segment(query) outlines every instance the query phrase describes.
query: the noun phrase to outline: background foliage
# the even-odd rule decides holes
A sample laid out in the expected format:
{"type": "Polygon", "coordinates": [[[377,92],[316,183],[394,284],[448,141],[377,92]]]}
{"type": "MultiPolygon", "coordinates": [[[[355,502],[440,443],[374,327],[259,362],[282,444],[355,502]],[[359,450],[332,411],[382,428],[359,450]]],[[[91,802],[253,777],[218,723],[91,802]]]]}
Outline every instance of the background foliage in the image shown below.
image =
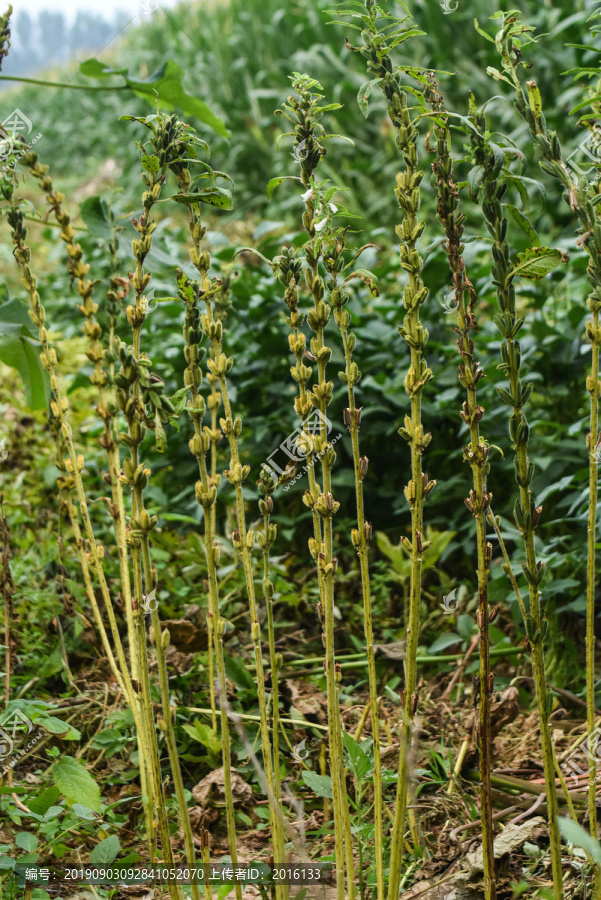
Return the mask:
{"type": "MultiPolygon", "coordinates": [[[[272,258],[284,243],[299,241],[300,199],[284,182],[269,201],[265,189],[270,177],[295,171],[286,140],[275,147],[282,125],[274,113],[288,94],[290,71],[307,71],[321,82],[328,101],[345,104],[329,118],[328,129],[352,138],[355,146],[331,141],[322,172],[347,192],[347,207],[363,218],[355,226],[379,244],[363,260],[380,278],[380,297],[356,290],[351,305],[359,341],[356,357],[364,376],[359,393],[363,406],[362,449],[371,462],[366,482],[367,517],[395,546],[409,524],[403,490],[409,453],[396,433],[408,405],[403,385],[406,349],[395,328],[402,318],[398,259],[392,248],[397,211],[392,189],[398,161],[380,98],[371,99],[367,119],[358,112],[356,94],[364,79],[361,60],[344,48],[345,29],[331,24],[327,0],[231,0],[227,3],[185,3],[112,42],[99,59],[145,79],[171,58],[183,68],[186,93],[204,100],[226,123],[231,137],[220,137],[192,116],[188,120],[212,143],[212,165],[233,175],[234,211],[210,217],[210,240],[215,260],[232,283],[226,322],[227,351],[237,361],[231,390],[245,423],[244,459],[258,478],[261,464],[296,425],[288,384],[290,363],[280,289],[267,266],[247,251],[234,260],[235,249],[251,245],[272,258]]],[[[538,467],[532,490],[544,505],[539,554],[549,565],[545,593],[552,598],[550,673],[577,687],[579,642],[565,642],[566,634],[577,638],[583,628],[587,486],[584,302],[587,292],[584,255],[572,252],[570,261],[545,281],[521,286],[520,301],[532,310],[521,341],[523,357],[536,385],[530,408],[531,451],[538,467]]],[[[131,125],[118,119],[124,113],[145,115],[149,104],[132,93],[23,86],[2,93],[2,110],[20,107],[43,136],[36,147],[74,209],[80,203],[79,237],[87,258],[108,274],[108,203],[123,228],[118,259],[124,275],[130,265],[129,244],[139,188],[139,163],[131,125]]],[[[13,374],[4,368],[1,411],[9,455],[2,474],[11,524],[21,551],[14,562],[21,604],[36,600],[36,615],[47,623],[41,640],[50,662],[41,669],[25,652],[20,663],[43,681],[65,673],[56,620],[68,596],[78,602],[78,587],[69,576],[72,561],[55,558],[61,523],[53,504],[55,468],[44,416],[13,374]]],[[[447,262],[437,239],[428,247],[424,277],[432,292],[424,312],[431,335],[427,355],[436,377],[425,393],[423,420],[434,436],[426,457],[427,470],[439,483],[428,504],[428,524],[451,535],[429,578],[431,621],[422,638],[427,647],[438,634],[436,610],[442,594],[463,582],[470,598],[476,586],[472,562],[473,528],[463,503],[471,478],[460,458],[466,432],[458,414],[462,398],[449,318],[441,304],[450,289],[447,262]]],[[[524,174],[532,179],[511,198],[552,246],[574,251],[574,237],[555,184],[541,172],[527,149],[531,144],[501,85],[485,74],[486,65],[496,65],[494,48],[472,27],[475,15],[483,28],[499,4],[475,0],[446,16],[436,0],[414,2],[412,12],[427,35],[409,44],[407,63],[424,68],[444,60],[443,91],[451,107],[466,112],[469,88],[479,102],[497,93],[487,109],[497,129],[526,151],[524,174]]],[[[158,553],[168,562],[168,577],[161,594],[164,613],[177,617],[192,604],[205,605],[196,533],[199,509],[193,497],[194,467],[184,430],[152,464],[155,473],[148,494],[161,518],[158,553]]],[[[494,300],[488,244],[466,194],[468,271],[480,299],[478,353],[487,376],[482,391],[485,436],[494,446],[489,486],[511,548],[514,482],[505,412],[496,398],[498,335],[491,321],[494,300]]],[[[553,4],[521,3],[526,16],[544,35],[537,49],[535,70],[550,128],[556,128],[568,153],[584,136],[569,111],[582,96],[582,86],[561,73],[594,55],[565,45],[582,42],[591,3],[556,0],[553,4]]],[[[62,259],[52,224],[31,225],[33,248],[45,265],[45,300],[54,328],[68,338],[61,365],[73,375],[70,388],[82,433],[93,439],[99,426],[92,412],[79,318],[62,259]]],[[[288,630],[306,616],[316,591],[315,583],[294,584],[294,572],[305,560],[310,525],[300,483],[277,496],[280,566],[279,627],[288,630]]],[[[185,217],[170,203],[160,223],[148,262],[157,298],[174,294],[173,268],[186,259],[185,217]]],[[[155,366],[173,392],[180,385],[184,366],[181,305],[165,301],[151,315],[155,366]]],[[[375,552],[381,638],[400,638],[405,578],[400,560],[390,560],[385,537],[375,552]]],[[[339,599],[341,619],[340,644],[352,645],[353,607],[359,595],[348,522],[338,518],[336,549],[346,576],[339,599]]],[[[336,496],[350,509],[352,478],[350,450],[342,423],[344,386],[339,384],[333,405],[333,430],[342,433],[336,470],[336,496]]],[[[492,573],[491,600],[504,606],[500,629],[522,631],[505,577],[497,565],[492,573]]],[[[20,292],[7,240],[0,247],[0,270],[10,298],[20,292]]],[[[85,657],[85,621],[78,619],[64,638],[85,657]]],[[[235,616],[240,583],[226,546],[226,565],[232,568],[228,616],[235,616]]],[[[230,534],[230,486],[221,483],[221,529],[230,534]]],[[[6,331],[0,339],[0,359],[10,364],[8,338],[27,344],[28,334],[6,331]]],[[[425,217],[436,232],[433,187],[425,179],[425,217]]],[[[87,449],[88,470],[100,485],[101,451],[87,449]]],[[[531,242],[516,220],[509,235],[517,250],[531,242]]],[[[72,63],[51,78],[87,82],[72,63]]],[[[460,160],[466,135],[455,129],[453,150],[460,160]]],[[[18,59],[9,56],[4,73],[19,74],[18,59]]],[[[108,526],[108,512],[98,503],[94,514],[108,526]]],[[[428,152],[421,142],[422,163],[429,168],[428,152]]]]}

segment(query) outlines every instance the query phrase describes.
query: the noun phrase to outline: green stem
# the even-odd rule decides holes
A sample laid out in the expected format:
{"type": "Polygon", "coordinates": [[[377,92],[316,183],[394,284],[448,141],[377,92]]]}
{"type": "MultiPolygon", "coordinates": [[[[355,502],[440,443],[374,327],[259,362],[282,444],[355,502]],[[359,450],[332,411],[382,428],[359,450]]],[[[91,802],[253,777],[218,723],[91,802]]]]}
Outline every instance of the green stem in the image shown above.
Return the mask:
{"type": "Polygon", "coordinates": [[[526,81],[526,93],[518,75],[518,68],[525,65],[520,52],[522,27],[519,17],[505,15],[501,29],[495,37],[496,46],[515,89],[515,106],[522,119],[526,122],[537,149],[540,167],[559,181],[564,189],[564,199],[579,222],[579,242],[589,257],[588,274],[592,292],[587,299],[587,306],[592,315],[586,326],[587,336],[591,343],[592,358],[591,371],[586,383],[590,396],[590,430],[586,440],[589,454],[589,507],[587,543],[586,679],[587,727],[592,759],[589,766],[588,799],[591,835],[597,836],[595,748],[597,738],[595,731],[594,671],[595,667],[595,616],[597,481],[599,440],[598,415],[601,386],[599,382],[599,351],[601,344],[601,333],[598,315],[601,308],[601,238],[599,205],[592,202],[601,192],[601,177],[597,171],[591,183],[576,179],[562,159],[561,147],[556,133],[547,127],[538,84],[533,80],[526,81]]]}
{"type": "Polygon", "coordinates": [[[491,700],[494,679],[490,671],[490,653],[488,583],[493,546],[486,540],[486,517],[492,495],[487,490],[487,481],[489,449],[480,434],[480,422],[485,411],[477,402],[476,386],[485,373],[474,359],[474,344],[469,332],[478,326],[473,310],[477,299],[472,285],[466,275],[462,241],[465,216],[459,213],[459,193],[454,180],[447,118],[440,125],[440,117],[444,115],[443,102],[435,77],[430,76],[430,88],[432,108],[438,119],[434,126],[437,139],[436,158],[433,164],[438,194],[438,217],[445,230],[446,240],[443,245],[452,272],[456,306],[457,327],[453,330],[460,335],[457,344],[461,360],[459,379],[466,391],[467,398],[459,415],[470,430],[470,444],[463,448],[465,460],[472,469],[472,489],[465,502],[476,521],[478,597],[477,619],[479,631],[479,729],[481,824],[483,857],[484,891],[486,900],[496,900],[496,886],[492,815],[491,775],[492,763],[491,700]]]}
{"type": "MultiPolygon", "coordinates": [[[[218,375],[225,417],[222,421],[222,428],[228,440],[231,456],[230,469],[224,473],[235,489],[238,536],[234,535],[233,543],[240,553],[245,577],[251,623],[251,635],[254,649],[260,717],[261,744],[266,777],[271,793],[276,796],[273,759],[268,723],[260,628],[252,567],[251,551],[254,543],[254,531],[247,531],[242,484],[250,467],[242,467],[238,446],[241,422],[238,417],[234,422],[225,372],[229,367],[222,351],[222,344],[213,328],[216,324],[210,298],[206,298],[206,314],[203,318],[205,332],[212,342],[214,359],[208,361],[214,365],[213,374],[218,375]]],[[[270,819],[275,852],[284,861],[284,847],[283,834],[277,812],[270,803],[270,819]]],[[[276,888],[276,897],[283,897],[283,888],[280,884],[276,888]]]]}
{"type": "MultiPolygon", "coordinates": [[[[270,548],[277,535],[277,525],[270,523],[270,515],[273,508],[272,494],[276,486],[276,482],[265,470],[257,483],[260,491],[265,496],[258,502],[263,516],[263,533],[258,535],[258,540],[263,552],[263,578],[262,585],[267,614],[271,686],[272,693],[271,700],[272,707],[271,724],[274,771],[274,796],[279,810],[283,809],[280,770],[279,733],[280,723],[278,674],[282,664],[282,656],[276,652],[273,603],[274,586],[270,579],[270,548]]],[[[284,853],[285,845],[281,819],[278,814],[274,845],[279,853],[284,853]]],[[[284,899],[287,900],[288,894],[287,886],[282,886],[284,899]]],[[[283,854],[279,861],[284,862],[283,854]]]]}
{"type": "Polygon", "coordinates": [[[535,683],[549,819],[550,848],[555,899],[563,898],[562,879],[561,840],[557,821],[558,806],[554,766],[554,755],[549,722],[551,709],[547,692],[544,653],[544,640],[548,624],[541,608],[539,586],[544,576],[545,565],[537,563],[535,549],[535,532],[543,507],[536,507],[530,486],[535,471],[528,454],[529,427],[522,409],[533,388],[521,381],[521,354],[517,336],[523,319],[518,324],[513,271],[506,234],[507,224],[501,202],[506,190],[506,184],[498,174],[494,155],[485,136],[486,122],[484,115],[476,110],[474,99],[470,95],[470,113],[478,131],[471,136],[474,161],[484,168],[481,203],[488,230],[494,241],[493,272],[500,315],[495,320],[504,340],[501,346],[501,369],[507,374],[510,390],[501,392],[501,398],[512,410],[509,423],[514,452],[515,476],[520,493],[514,508],[514,516],[525,546],[526,560],[522,565],[528,582],[529,606],[525,621],[531,652],[533,675],[535,683]]]}
{"type": "MultiPolygon", "coordinates": [[[[374,766],[373,780],[374,792],[374,816],[376,848],[384,848],[383,819],[382,772],[380,749],[380,726],[378,706],[378,685],[375,659],[369,569],[368,542],[371,532],[371,525],[365,520],[363,481],[367,471],[368,458],[360,456],[359,435],[361,409],[356,408],[352,361],[352,353],[348,332],[349,314],[343,309],[334,308],[335,317],[340,329],[345,359],[345,373],[347,380],[349,405],[345,412],[346,423],[351,436],[356,500],[357,529],[353,531],[352,537],[359,560],[362,590],[365,636],[373,742],[374,766]]],[[[378,900],[384,900],[384,852],[375,853],[377,893],[378,900]]],[[[361,896],[364,888],[361,881],[361,896]]],[[[360,861],[360,879],[362,874],[360,861]]]]}
{"type": "Polygon", "coordinates": [[[595,601],[596,577],[596,528],[598,489],[599,437],[599,403],[601,384],[599,380],[599,355],[601,344],[601,330],[599,326],[599,308],[595,303],[592,313],[591,343],[592,363],[590,377],[587,381],[590,395],[590,429],[587,442],[589,453],[589,498],[587,540],[587,597],[586,620],[586,679],[587,725],[589,741],[589,788],[588,793],[590,834],[597,837],[597,811],[596,807],[597,773],[596,769],[598,736],[595,730],[595,601]]]}
{"type": "Polygon", "coordinates": [[[45,80],[7,75],[0,75],[0,80],[8,80],[22,83],[33,84],[50,87],[65,88],[90,91],[117,91],[134,90],[128,85],[118,85],[114,86],[108,85],[81,85],[68,82],[50,82],[45,80]]]}

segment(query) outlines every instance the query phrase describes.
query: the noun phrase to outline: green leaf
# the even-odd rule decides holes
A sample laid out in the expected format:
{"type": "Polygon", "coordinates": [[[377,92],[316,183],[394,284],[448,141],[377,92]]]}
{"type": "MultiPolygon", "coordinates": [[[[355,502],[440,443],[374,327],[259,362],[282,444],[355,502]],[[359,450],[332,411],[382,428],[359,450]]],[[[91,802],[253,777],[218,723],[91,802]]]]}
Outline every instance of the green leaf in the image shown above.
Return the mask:
{"type": "Polygon", "coordinates": [[[348,732],[342,732],[342,742],[349,755],[349,768],[356,777],[359,782],[361,781],[369,774],[373,767],[371,760],[367,754],[348,732]]]}
{"type": "Polygon", "coordinates": [[[39,888],[33,888],[31,892],[31,900],[50,900],[50,895],[45,889],[39,888]]]}
{"type": "Polygon", "coordinates": [[[160,109],[171,109],[177,108],[188,115],[192,115],[211,128],[222,137],[229,137],[229,132],[222,119],[213,113],[207,104],[201,100],[187,94],[182,85],[183,70],[174,60],[168,60],[146,79],[135,80],[128,75],[124,75],[127,85],[139,95],[154,105],[158,93],[160,109]]]}
{"type": "Polygon", "coordinates": [[[158,172],[160,165],[158,157],[153,155],[151,156],[147,155],[143,156],[141,160],[143,169],[150,173],[154,174],[158,172]]]}
{"type": "Polygon", "coordinates": [[[91,809],[82,804],[78,803],[74,803],[72,807],[72,811],[79,817],[91,821],[93,821],[96,817],[94,810],[91,809]]]}
{"type": "Polygon", "coordinates": [[[46,811],[43,817],[43,821],[45,822],[57,817],[59,815],[64,811],[63,807],[53,805],[46,811]]]}
{"type": "Polygon", "coordinates": [[[516,264],[507,276],[507,280],[518,276],[533,280],[542,279],[559,265],[568,261],[568,255],[561,250],[538,246],[518,254],[516,264]]]}
{"type": "Polygon", "coordinates": [[[98,195],[87,198],[81,202],[79,207],[80,215],[89,231],[92,236],[104,241],[111,240],[112,233],[108,206],[107,202],[98,195]]]}
{"type": "Polygon", "coordinates": [[[314,107],[313,109],[313,113],[322,113],[336,110],[342,108],[343,105],[339,103],[332,103],[324,106],[314,107]]]}
{"type": "Polygon", "coordinates": [[[268,183],[266,190],[268,199],[271,200],[275,188],[279,186],[283,181],[288,180],[298,181],[302,183],[301,179],[296,176],[280,176],[272,178],[268,183]]]}
{"type": "Polygon", "coordinates": [[[127,74],[128,69],[114,69],[107,64],[102,62],[96,58],[91,58],[81,62],[79,68],[80,73],[87,77],[98,78],[107,77],[111,75],[123,75],[127,74]]]}
{"type": "Polygon", "coordinates": [[[380,79],[378,78],[365,83],[360,88],[357,95],[358,106],[366,119],[368,116],[368,108],[370,95],[374,86],[379,83],[380,79]]]}
{"type": "Polygon", "coordinates": [[[467,614],[461,614],[457,621],[457,631],[464,640],[468,640],[474,632],[475,624],[471,616],[467,614]]]}
{"type": "Polygon", "coordinates": [[[512,86],[511,80],[504,75],[496,68],[492,66],[488,66],[486,69],[487,74],[493,77],[495,80],[502,81],[512,86]]]}
{"type": "Polygon", "coordinates": [[[476,31],[490,42],[494,44],[495,42],[493,38],[479,26],[478,19],[474,17],[474,24],[476,31]]]}
{"type": "Polygon", "coordinates": [[[256,691],[255,682],[243,661],[237,658],[226,656],[225,663],[226,675],[239,687],[251,691],[256,691]]]}
{"type": "Polygon", "coordinates": [[[120,847],[120,843],[119,839],[115,834],[110,836],[99,842],[90,854],[90,863],[96,866],[111,865],[118,855],[120,847]]]}
{"type": "Polygon", "coordinates": [[[597,865],[601,865],[601,844],[583,828],[579,824],[568,818],[559,817],[558,822],[561,833],[565,840],[582,849],[586,852],[597,865]]]}
{"type": "Polygon", "coordinates": [[[483,180],[485,174],[485,170],[483,166],[475,166],[469,171],[467,176],[470,195],[474,200],[478,193],[479,188],[483,180]]]}
{"type": "Polygon", "coordinates": [[[16,301],[10,301],[0,307],[0,360],[8,366],[17,370],[23,382],[27,404],[32,410],[45,409],[50,392],[48,375],[42,367],[39,355],[40,351],[39,345],[30,335],[31,333],[26,325],[16,325],[10,329],[4,319],[5,307],[13,305],[16,301]]]}
{"type": "Polygon", "coordinates": [[[362,280],[368,287],[373,296],[379,296],[378,281],[377,277],[370,271],[363,268],[359,268],[346,278],[343,284],[348,283],[351,279],[358,278],[362,280]]]}
{"type": "Polygon", "coordinates": [[[307,786],[313,790],[318,796],[324,797],[329,799],[333,799],[332,785],[331,776],[323,776],[311,771],[304,770],[302,774],[303,780],[307,786]]]}
{"type": "Polygon", "coordinates": [[[212,728],[208,725],[196,720],[193,725],[184,725],[183,728],[189,736],[200,743],[214,753],[218,753],[221,749],[221,742],[215,734],[212,728]]]}
{"type": "Polygon", "coordinates": [[[53,805],[60,795],[59,787],[53,786],[44,790],[36,797],[32,800],[28,801],[28,807],[32,813],[43,816],[48,809],[53,805]]]}
{"type": "Polygon", "coordinates": [[[526,84],[531,109],[536,119],[539,120],[542,113],[542,102],[539,88],[535,82],[527,81],[526,84]]]}
{"type": "Polygon", "coordinates": [[[428,653],[433,655],[437,654],[451,646],[452,646],[462,641],[463,639],[459,634],[453,633],[447,633],[438,637],[428,649],[428,653]]]}
{"type": "Polygon", "coordinates": [[[516,222],[528,236],[529,239],[532,246],[536,247],[540,246],[540,240],[530,220],[519,210],[510,203],[506,204],[506,208],[516,222]]]}
{"type": "Polygon", "coordinates": [[[52,734],[64,734],[70,730],[71,726],[68,724],[53,716],[44,716],[36,719],[36,724],[40,725],[52,734]]]}
{"type": "Polygon", "coordinates": [[[376,532],[376,538],[379,550],[387,556],[391,561],[398,580],[402,582],[409,578],[411,567],[410,561],[401,545],[393,545],[387,535],[383,532],[376,532]]]}
{"type": "Polygon", "coordinates": [[[230,192],[225,189],[219,188],[213,191],[207,192],[182,193],[173,195],[171,199],[177,202],[189,206],[201,202],[223,209],[234,209],[230,192]]]}
{"type": "Polygon", "coordinates": [[[30,853],[36,850],[39,841],[35,835],[25,832],[19,832],[15,838],[15,845],[23,849],[30,853]]]}
{"type": "Polygon", "coordinates": [[[100,788],[96,781],[78,761],[69,756],[65,756],[53,766],[52,771],[55,784],[68,801],[80,803],[100,813],[100,788]]]}

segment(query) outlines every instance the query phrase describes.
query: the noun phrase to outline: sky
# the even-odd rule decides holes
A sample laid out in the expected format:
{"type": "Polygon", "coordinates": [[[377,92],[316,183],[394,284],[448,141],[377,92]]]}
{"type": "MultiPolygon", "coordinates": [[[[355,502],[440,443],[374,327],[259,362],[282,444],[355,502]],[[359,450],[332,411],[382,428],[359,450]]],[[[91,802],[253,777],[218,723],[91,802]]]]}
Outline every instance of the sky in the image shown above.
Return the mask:
{"type": "Polygon", "coordinates": [[[158,8],[166,9],[176,5],[177,0],[12,0],[14,13],[23,10],[35,15],[43,10],[62,11],[69,20],[73,19],[78,10],[87,10],[91,12],[104,14],[105,18],[111,18],[119,10],[123,11],[131,17],[136,16],[139,21],[143,21],[152,15],[152,11],[158,8]]]}

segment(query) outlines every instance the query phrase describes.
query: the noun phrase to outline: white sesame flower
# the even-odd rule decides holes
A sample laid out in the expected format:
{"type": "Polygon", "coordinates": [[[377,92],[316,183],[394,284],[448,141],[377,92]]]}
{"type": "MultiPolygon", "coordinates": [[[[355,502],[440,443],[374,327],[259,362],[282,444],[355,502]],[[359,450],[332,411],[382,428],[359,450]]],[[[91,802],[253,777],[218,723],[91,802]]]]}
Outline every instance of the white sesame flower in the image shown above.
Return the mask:
{"type": "Polygon", "coordinates": [[[316,232],[320,232],[322,231],[326,228],[327,224],[327,218],[324,218],[315,225],[315,230],[316,232]]]}
{"type": "Polygon", "coordinates": [[[302,195],[302,199],[306,202],[312,195],[314,191],[310,188],[302,195]]]}
{"type": "Polygon", "coordinates": [[[334,204],[332,203],[328,203],[329,207],[332,213],[336,213],[338,211],[338,207],[334,204]]]}

